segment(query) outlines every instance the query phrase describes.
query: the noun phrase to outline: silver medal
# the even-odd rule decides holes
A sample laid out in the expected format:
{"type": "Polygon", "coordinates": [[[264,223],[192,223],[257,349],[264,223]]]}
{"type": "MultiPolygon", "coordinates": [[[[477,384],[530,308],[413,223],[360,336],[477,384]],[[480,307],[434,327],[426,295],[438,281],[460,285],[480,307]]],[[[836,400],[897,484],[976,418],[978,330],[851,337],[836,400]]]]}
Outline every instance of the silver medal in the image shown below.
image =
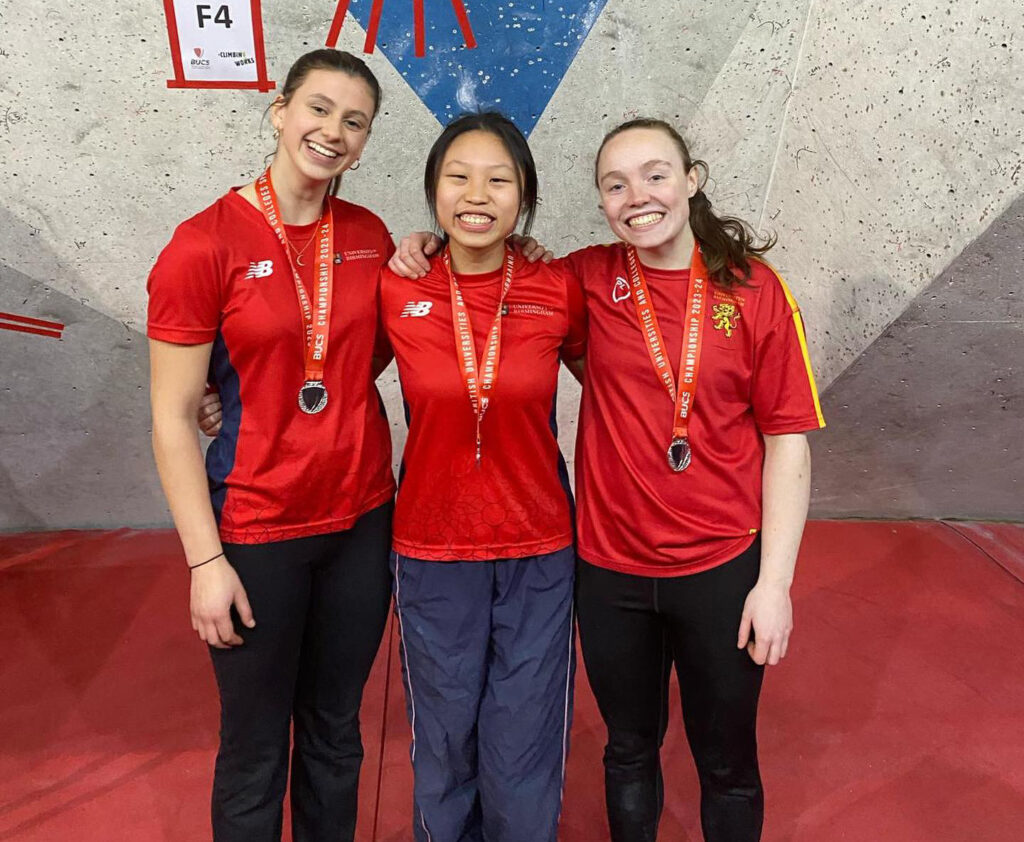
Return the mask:
{"type": "Polygon", "coordinates": [[[307,414],[316,414],[322,411],[327,404],[328,396],[326,388],[321,381],[309,380],[304,383],[298,395],[298,404],[300,409],[307,414]]]}
{"type": "Polygon", "coordinates": [[[671,443],[667,451],[667,457],[669,465],[674,472],[682,472],[690,465],[691,459],[691,448],[686,438],[674,438],[671,443]]]}

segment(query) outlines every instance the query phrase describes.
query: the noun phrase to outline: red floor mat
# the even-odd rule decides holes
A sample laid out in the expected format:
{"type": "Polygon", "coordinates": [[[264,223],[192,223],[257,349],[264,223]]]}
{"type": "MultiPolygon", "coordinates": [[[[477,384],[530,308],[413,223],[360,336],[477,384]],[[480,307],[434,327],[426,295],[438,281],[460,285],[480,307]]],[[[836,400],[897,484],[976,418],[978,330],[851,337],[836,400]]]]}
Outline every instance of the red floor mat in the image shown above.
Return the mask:
{"type": "MultiPolygon", "coordinates": [[[[766,842],[915,842],[1017,842],[1024,818],[1024,588],[1010,573],[1024,571],[1024,526],[996,524],[821,522],[809,524],[795,586],[796,630],[788,659],[767,675],[759,733],[767,799],[766,842]]],[[[208,795],[217,723],[216,693],[207,657],[187,624],[187,584],[176,539],[165,531],[72,532],[0,537],[0,633],[5,644],[0,666],[0,841],[207,840],[208,795]]],[[[410,841],[411,772],[396,643],[393,632],[374,669],[363,710],[365,752],[359,841],[392,842],[410,841]]],[[[564,842],[605,840],[600,760],[604,733],[581,667],[563,820],[564,842]]],[[[660,840],[699,840],[696,782],[680,727],[677,695],[665,755],[667,799],[660,840]]]]}

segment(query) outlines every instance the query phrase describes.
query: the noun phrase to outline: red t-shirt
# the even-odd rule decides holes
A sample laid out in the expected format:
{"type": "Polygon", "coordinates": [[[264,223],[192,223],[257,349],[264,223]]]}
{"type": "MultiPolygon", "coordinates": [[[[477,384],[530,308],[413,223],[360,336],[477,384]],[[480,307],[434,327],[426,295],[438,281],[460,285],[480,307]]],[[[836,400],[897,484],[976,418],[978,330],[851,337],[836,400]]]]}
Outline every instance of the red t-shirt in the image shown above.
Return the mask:
{"type": "MultiPolygon", "coordinates": [[[[476,424],[455,341],[448,276],[439,257],[424,279],[405,279],[384,269],[381,284],[381,315],[397,361],[409,428],[405,446],[393,527],[393,546],[398,553],[425,560],[479,560],[526,557],[551,552],[573,543],[568,476],[558,447],[554,413],[560,351],[567,359],[578,358],[584,351],[584,316],[582,293],[572,276],[561,270],[517,259],[512,283],[505,300],[498,375],[482,425],[482,461],[476,466],[476,424]]],[[[470,315],[478,361],[496,313],[504,272],[484,274],[456,276],[470,315]]]]}
{"type": "MultiPolygon", "coordinates": [[[[324,379],[328,392],[327,407],[317,415],[307,415],[298,408],[298,392],[304,380],[305,332],[286,252],[258,209],[233,191],[179,226],[149,275],[148,336],[184,346],[213,342],[209,379],[218,388],[223,405],[223,428],[206,453],[207,474],[222,541],[237,543],[264,543],[348,529],[361,514],[387,501],[394,494],[389,426],[370,373],[378,322],[377,295],[380,268],[394,250],[385,225],[367,209],[332,198],[335,226],[334,248],[344,261],[335,266],[332,318],[324,379]]],[[[304,253],[304,284],[312,299],[315,242],[304,253]]],[[[302,248],[315,226],[291,227],[296,246],[302,248]]]]}
{"type": "MultiPolygon", "coordinates": [[[[702,571],[732,559],[750,545],[761,526],[761,487],[764,450],[762,434],[799,433],[824,426],[810,365],[798,307],[782,281],[768,265],[752,260],[752,286],[725,291],[712,285],[706,309],[703,349],[689,431],[693,455],[691,466],[679,474],[671,470],[666,455],[672,432],[674,405],[661,379],[655,374],[631,295],[624,245],[590,246],[565,259],[584,286],[588,315],[587,359],[576,455],[578,552],[581,558],[598,566],[645,576],[671,576],[702,571]]],[[[643,268],[677,384],[689,272],[643,268]]]]}

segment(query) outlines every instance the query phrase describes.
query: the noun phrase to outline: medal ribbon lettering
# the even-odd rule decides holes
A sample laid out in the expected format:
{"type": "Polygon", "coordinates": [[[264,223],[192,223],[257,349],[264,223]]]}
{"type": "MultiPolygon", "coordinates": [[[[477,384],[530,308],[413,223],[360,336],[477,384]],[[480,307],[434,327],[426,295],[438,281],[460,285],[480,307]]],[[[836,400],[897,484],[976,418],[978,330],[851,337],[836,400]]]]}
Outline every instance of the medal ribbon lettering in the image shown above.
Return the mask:
{"type": "Polygon", "coordinates": [[[315,301],[311,303],[291,254],[269,169],[256,180],[256,190],[264,217],[279,239],[291,269],[304,328],[305,346],[305,381],[299,393],[299,406],[306,414],[314,414],[323,410],[327,402],[327,391],[322,382],[327,355],[332,308],[334,274],[333,259],[334,223],[329,201],[325,200],[324,209],[318,224],[318,245],[315,253],[314,276],[316,280],[315,301]]]}
{"type": "Polygon", "coordinates": [[[669,465],[677,472],[685,470],[690,465],[691,455],[688,432],[689,417],[694,405],[702,347],[706,301],[707,271],[699,247],[695,244],[691,261],[686,308],[684,312],[684,334],[680,359],[678,389],[672,370],[666,357],[663,338],[643,271],[634,248],[627,245],[627,261],[630,275],[632,295],[639,325],[645,339],[653,367],[675,405],[673,420],[672,439],[667,452],[669,465]]]}
{"type": "Polygon", "coordinates": [[[497,381],[501,339],[501,325],[503,304],[512,282],[514,267],[514,255],[512,250],[506,247],[504,278],[496,313],[486,343],[482,361],[478,363],[476,355],[473,332],[469,313],[451,266],[450,253],[447,247],[441,258],[449,276],[452,313],[456,348],[460,356],[463,374],[472,409],[476,418],[476,464],[480,465],[482,440],[481,427],[483,418],[489,405],[490,395],[497,381]]]}

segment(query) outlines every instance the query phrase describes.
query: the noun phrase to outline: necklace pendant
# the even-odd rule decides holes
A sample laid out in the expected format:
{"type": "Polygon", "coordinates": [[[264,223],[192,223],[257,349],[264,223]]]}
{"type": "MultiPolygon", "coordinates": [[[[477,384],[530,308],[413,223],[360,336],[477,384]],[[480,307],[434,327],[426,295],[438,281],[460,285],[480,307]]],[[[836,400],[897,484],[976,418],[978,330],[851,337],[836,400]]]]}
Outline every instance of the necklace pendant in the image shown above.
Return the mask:
{"type": "Polygon", "coordinates": [[[297,266],[305,266],[305,265],[302,259],[302,255],[301,253],[297,255],[296,256],[295,261],[297,266]]]}

